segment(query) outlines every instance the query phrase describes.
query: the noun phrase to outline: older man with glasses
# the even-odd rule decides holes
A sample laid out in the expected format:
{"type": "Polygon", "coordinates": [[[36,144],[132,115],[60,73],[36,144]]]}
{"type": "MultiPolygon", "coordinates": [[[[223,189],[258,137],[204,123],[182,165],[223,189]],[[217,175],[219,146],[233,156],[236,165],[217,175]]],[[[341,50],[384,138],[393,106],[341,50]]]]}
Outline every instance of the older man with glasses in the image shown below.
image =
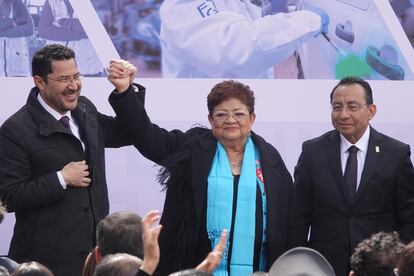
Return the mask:
{"type": "Polygon", "coordinates": [[[303,143],[302,151],[294,173],[298,204],[302,212],[302,221],[301,230],[303,243],[323,254],[332,265],[337,276],[347,276],[350,270],[349,258],[359,242],[380,231],[398,231],[403,241],[407,242],[414,239],[414,171],[410,156],[410,146],[377,131],[369,125],[370,120],[374,117],[377,109],[373,101],[372,91],[368,82],[354,77],[348,77],[341,80],[333,89],[330,96],[332,125],[336,129],[303,143]],[[310,228],[310,235],[308,240],[308,232],[310,228]]]}

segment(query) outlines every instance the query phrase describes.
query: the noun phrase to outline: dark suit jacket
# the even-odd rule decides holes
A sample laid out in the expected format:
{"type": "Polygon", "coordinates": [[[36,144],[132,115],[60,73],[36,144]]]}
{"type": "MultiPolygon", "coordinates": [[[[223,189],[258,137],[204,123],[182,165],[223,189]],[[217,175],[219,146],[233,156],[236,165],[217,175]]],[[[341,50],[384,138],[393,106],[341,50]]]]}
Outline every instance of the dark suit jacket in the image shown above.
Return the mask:
{"type": "MultiPolygon", "coordinates": [[[[207,181],[216,149],[217,141],[209,129],[197,127],[191,129],[185,133],[179,130],[168,131],[152,124],[145,111],[143,103],[141,103],[137,123],[131,122],[129,129],[132,135],[136,137],[136,147],[145,157],[167,168],[169,178],[166,182],[167,192],[161,222],[163,226],[159,239],[161,255],[160,263],[157,270],[160,275],[167,275],[172,272],[187,268],[195,267],[203,260],[211,249],[205,226],[206,222],[207,181]]],[[[287,249],[290,232],[288,228],[294,223],[294,213],[288,214],[291,210],[293,191],[292,179],[278,151],[261,137],[253,133],[252,138],[255,144],[259,149],[267,199],[267,239],[266,248],[268,266],[272,265],[273,261],[287,249]]],[[[161,179],[165,179],[161,174],[161,179]]]]}
{"type": "MultiPolygon", "coordinates": [[[[0,130],[0,194],[9,211],[15,212],[16,222],[8,256],[18,262],[37,261],[47,266],[57,275],[80,275],[86,255],[94,245],[95,237],[95,227],[99,220],[105,217],[109,211],[108,193],[105,176],[104,147],[121,147],[131,143],[123,133],[122,121],[99,113],[93,105],[86,97],[80,97],[78,106],[72,113],[79,126],[81,136],[85,146],[84,153],[80,141],[65,128],[42,107],[37,99],[38,89],[33,87],[28,98],[26,105],[4,122],[0,130]],[[71,161],[86,160],[92,182],[89,188],[62,188],[56,173],[71,161]]],[[[136,93],[132,90],[118,95],[111,95],[111,103],[115,110],[131,109],[130,104],[136,93]]]]}
{"type": "Polygon", "coordinates": [[[302,238],[306,239],[309,226],[311,230],[308,245],[322,253],[332,265],[338,276],[347,276],[347,267],[350,256],[359,242],[380,231],[398,231],[402,240],[406,242],[414,239],[414,171],[410,156],[410,147],[371,128],[367,155],[358,190],[355,203],[352,205],[345,199],[343,177],[340,158],[340,140],[339,133],[334,130],[314,139],[304,142],[301,154],[294,173],[297,198],[303,214],[302,238]]]}

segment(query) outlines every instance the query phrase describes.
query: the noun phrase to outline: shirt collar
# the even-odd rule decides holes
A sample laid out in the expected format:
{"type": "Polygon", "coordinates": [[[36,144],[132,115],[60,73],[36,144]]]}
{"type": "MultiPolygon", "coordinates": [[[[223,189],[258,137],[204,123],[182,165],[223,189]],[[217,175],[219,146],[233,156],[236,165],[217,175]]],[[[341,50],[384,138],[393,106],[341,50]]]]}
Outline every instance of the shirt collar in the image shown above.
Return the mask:
{"type": "Polygon", "coordinates": [[[360,151],[365,152],[367,151],[368,147],[370,132],[370,127],[368,124],[368,126],[362,137],[354,144],[351,144],[341,133],[340,136],[340,141],[341,153],[345,153],[348,149],[349,147],[353,145],[357,147],[360,151]]]}
{"type": "Polygon", "coordinates": [[[64,116],[68,116],[71,121],[72,119],[71,113],[72,112],[68,111],[64,114],[63,115],[58,112],[48,105],[40,95],[39,93],[37,97],[37,98],[42,107],[51,115],[57,120],[61,120],[59,119],[64,116]]]}

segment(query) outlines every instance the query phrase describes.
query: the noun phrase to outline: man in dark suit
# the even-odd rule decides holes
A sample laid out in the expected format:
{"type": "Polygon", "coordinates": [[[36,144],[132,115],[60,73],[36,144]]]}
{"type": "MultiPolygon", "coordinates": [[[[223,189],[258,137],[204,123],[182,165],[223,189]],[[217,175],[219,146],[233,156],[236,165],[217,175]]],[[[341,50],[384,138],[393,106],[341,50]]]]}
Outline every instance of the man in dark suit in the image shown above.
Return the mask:
{"type": "Polygon", "coordinates": [[[359,242],[380,231],[398,231],[403,241],[407,242],[414,239],[414,171],[410,156],[410,146],[380,133],[368,124],[376,112],[370,85],[364,80],[353,77],[347,77],[339,82],[332,91],[330,96],[332,109],[331,118],[335,130],[326,133],[321,136],[305,142],[294,173],[297,198],[303,217],[301,228],[301,236],[304,243],[322,253],[332,265],[337,276],[346,276],[349,272],[349,257],[359,242]],[[310,230],[309,241],[307,241],[309,228],[310,230]]]}
{"type": "Polygon", "coordinates": [[[93,248],[96,224],[109,213],[109,204],[105,173],[104,148],[128,145],[132,142],[123,131],[123,122],[131,119],[125,114],[133,115],[136,94],[131,83],[137,70],[126,61],[111,62],[109,78],[116,89],[108,98],[118,117],[112,117],[101,114],[88,99],[80,95],[82,83],[72,50],[60,45],[49,45],[37,51],[32,60],[33,79],[36,86],[30,91],[26,105],[5,121],[0,130],[0,195],[10,212],[15,212],[16,222],[8,256],[18,262],[37,261],[45,265],[53,271],[55,275],[80,275],[86,255],[93,248]]]}

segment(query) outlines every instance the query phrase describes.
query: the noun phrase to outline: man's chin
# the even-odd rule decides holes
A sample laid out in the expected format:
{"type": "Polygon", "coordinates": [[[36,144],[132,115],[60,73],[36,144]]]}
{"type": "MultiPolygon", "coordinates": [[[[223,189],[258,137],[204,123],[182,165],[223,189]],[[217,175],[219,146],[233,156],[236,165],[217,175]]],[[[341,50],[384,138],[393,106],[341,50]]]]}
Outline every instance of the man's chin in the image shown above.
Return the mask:
{"type": "Polygon", "coordinates": [[[354,130],[352,126],[339,126],[338,128],[337,126],[337,130],[344,135],[347,134],[349,135],[350,133],[351,135],[354,130]]]}
{"type": "Polygon", "coordinates": [[[70,103],[68,105],[68,103],[64,105],[64,109],[67,111],[72,111],[76,109],[78,102],[79,101],[74,101],[76,102],[70,103]]]}

